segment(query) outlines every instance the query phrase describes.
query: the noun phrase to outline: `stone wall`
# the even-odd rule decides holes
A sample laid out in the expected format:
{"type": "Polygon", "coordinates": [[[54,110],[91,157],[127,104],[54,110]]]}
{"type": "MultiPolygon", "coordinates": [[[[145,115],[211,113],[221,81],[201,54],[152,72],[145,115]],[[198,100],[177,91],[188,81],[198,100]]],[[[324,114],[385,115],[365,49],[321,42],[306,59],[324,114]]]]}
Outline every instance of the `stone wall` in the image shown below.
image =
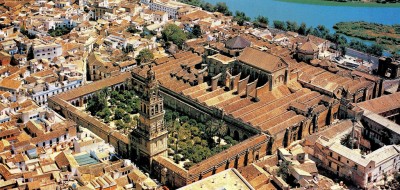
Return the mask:
{"type": "Polygon", "coordinates": [[[217,173],[225,170],[229,168],[235,168],[237,169],[248,165],[259,159],[267,154],[267,146],[269,139],[268,135],[263,134],[259,134],[248,139],[234,146],[199,163],[189,168],[188,173],[188,177],[187,182],[189,184],[210,176],[217,173]]]}
{"type": "Polygon", "coordinates": [[[78,109],[74,106],[63,100],[57,97],[51,97],[48,102],[48,106],[66,118],[74,121],[79,125],[88,129],[101,138],[106,142],[111,144],[115,149],[117,153],[125,158],[130,158],[130,142],[129,137],[123,135],[116,131],[115,131],[108,126],[97,119],[86,113],[78,109]]]}

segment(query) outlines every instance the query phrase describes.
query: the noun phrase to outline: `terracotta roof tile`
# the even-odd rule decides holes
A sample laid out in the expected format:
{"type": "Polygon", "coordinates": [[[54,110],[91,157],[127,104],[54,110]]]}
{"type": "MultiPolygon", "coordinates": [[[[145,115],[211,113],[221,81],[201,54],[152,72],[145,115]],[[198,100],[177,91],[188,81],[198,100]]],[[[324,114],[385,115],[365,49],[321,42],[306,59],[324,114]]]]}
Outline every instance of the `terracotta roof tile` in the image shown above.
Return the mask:
{"type": "Polygon", "coordinates": [[[268,72],[272,72],[286,67],[287,65],[282,59],[278,57],[268,53],[261,51],[260,50],[248,47],[244,49],[244,50],[238,58],[238,60],[244,63],[249,65],[263,70],[268,72]]]}
{"type": "Polygon", "coordinates": [[[394,110],[400,108],[400,92],[396,92],[396,93],[389,95],[381,96],[381,97],[366,101],[358,103],[357,105],[362,108],[366,109],[375,113],[380,114],[389,111],[394,110]]]}

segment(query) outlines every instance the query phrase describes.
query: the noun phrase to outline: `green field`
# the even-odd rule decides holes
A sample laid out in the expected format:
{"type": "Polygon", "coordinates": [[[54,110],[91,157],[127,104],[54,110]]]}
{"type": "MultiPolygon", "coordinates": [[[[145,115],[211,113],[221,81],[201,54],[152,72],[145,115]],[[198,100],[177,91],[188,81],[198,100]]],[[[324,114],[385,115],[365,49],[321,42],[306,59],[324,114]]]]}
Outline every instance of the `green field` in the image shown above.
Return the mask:
{"type": "Polygon", "coordinates": [[[328,6],[343,6],[362,7],[400,7],[400,3],[384,3],[386,4],[371,2],[372,3],[356,2],[357,1],[349,2],[339,2],[335,1],[319,0],[278,0],[278,1],[295,3],[304,4],[310,4],[328,6]]]}

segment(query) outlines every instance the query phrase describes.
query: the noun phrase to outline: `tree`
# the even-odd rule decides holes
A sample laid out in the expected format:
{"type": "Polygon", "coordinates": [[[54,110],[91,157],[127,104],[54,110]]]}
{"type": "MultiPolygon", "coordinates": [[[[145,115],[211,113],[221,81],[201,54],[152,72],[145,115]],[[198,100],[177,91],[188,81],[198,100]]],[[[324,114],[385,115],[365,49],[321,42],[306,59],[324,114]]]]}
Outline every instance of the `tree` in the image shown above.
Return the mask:
{"type": "Polygon", "coordinates": [[[117,108],[114,113],[114,120],[118,120],[123,118],[125,113],[125,111],[123,109],[117,108]]]}
{"type": "Polygon", "coordinates": [[[192,166],[195,164],[192,162],[185,162],[184,164],[184,168],[187,170],[192,166]]]}
{"type": "Polygon", "coordinates": [[[164,117],[167,122],[172,121],[172,112],[168,110],[166,110],[164,117]]]}
{"type": "Polygon", "coordinates": [[[347,40],[344,36],[339,34],[340,33],[335,33],[332,35],[327,35],[329,36],[328,40],[329,40],[334,43],[335,43],[336,49],[336,50],[340,52],[341,55],[345,55],[346,53],[347,40]]]}
{"type": "Polygon", "coordinates": [[[208,121],[206,125],[205,132],[205,137],[209,140],[207,141],[211,142],[211,147],[213,147],[215,142],[214,143],[213,137],[219,134],[218,124],[214,121],[208,121]]]}
{"type": "Polygon", "coordinates": [[[181,161],[182,158],[179,154],[175,154],[173,157],[173,158],[176,163],[180,163],[178,162],[181,161]]]}
{"type": "Polygon", "coordinates": [[[299,28],[298,27],[297,23],[294,21],[286,21],[286,29],[289,31],[297,32],[299,28]]]}
{"type": "Polygon", "coordinates": [[[196,137],[193,138],[193,142],[196,144],[201,144],[201,140],[202,142],[201,138],[196,136],[196,137]]]}
{"type": "Polygon", "coordinates": [[[183,43],[186,41],[187,37],[183,30],[180,29],[177,25],[173,24],[167,24],[164,28],[162,32],[162,36],[165,41],[167,42],[171,41],[175,44],[180,47],[182,47],[183,43]]]}
{"type": "Polygon", "coordinates": [[[194,35],[193,36],[197,38],[201,36],[202,35],[202,31],[201,30],[200,25],[197,24],[193,26],[195,27],[192,28],[192,32],[190,32],[194,35]]]}
{"type": "Polygon", "coordinates": [[[267,17],[259,15],[259,16],[255,18],[255,22],[254,22],[257,27],[261,26],[263,27],[267,27],[269,23],[269,19],[267,17]]]}
{"type": "Polygon", "coordinates": [[[190,125],[195,126],[197,125],[197,121],[194,119],[190,119],[189,122],[190,125]]]}
{"type": "Polygon", "coordinates": [[[381,45],[377,44],[373,44],[369,47],[368,47],[366,52],[369,54],[371,54],[379,57],[383,55],[383,51],[384,49],[381,45]]]}
{"type": "Polygon", "coordinates": [[[122,120],[126,123],[130,123],[132,120],[129,114],[125,114],[122,119],[124,119],[122,120]]]}
{"type": "Polygon", "coordinates": [[[230,136],[228,135],[224,137],[224,139],[227,144],[231,144],[232,146],[238,144],[236,143],[239,143],[230,136]]]}
{"type": "Polygon", "coordinates": [[[27,54],[27,59],[28,61],[34,59],[33,46],[30,46],[27,54]]]}
{"type": "Polygon", "coordinates": [[[214,12],[215,11],[215,7],[210,3],[206,2],[208,3],[203,3],[201,6],[201,8],[205,10],[210,12],[214,12]]]}
{"type": "Polygon", "coordinates": [[[250,17],[246,16],[244,12],[238,11],[237,12],[236,10],[235,15],[233,19],[235,21],[237,21],[238,25],[243,26],[244,22],[246,21],[250,21],[250,17]]]}
{"type": "Polygon", "coordinates": [[[299,27],[297,32],[301,35],[307,35],[308,33],[306,24],[303,22],[299,25],[301,26],[299,27]]]}
{"type": "Polygon", "coordinates": [[[115,125],[118,131],[119,130],[129,127],[121,120],[117,120],[116,122],[115,120],[115,125]]]}
{"type": "Polygon", "coordinates": [[[189,117],[187,116],[181,116],[179,119],[182,124],[188,122],[189,121],[189,117]]]}
{"type": "Polygon", "coordinates": [[[400,183],[400,172],[398,172],[394,175],[394,179],[398,182],[400,183]]]}
{"type": "Polygon", "coordinates": [[[350,132],[349,134],[345,134],[347,135],[345,136],[339,141],[342,143],[340,144],[349,148],[351,148],[352,144],[352,140],[350,132]]]}
{"type": "Polygon", "coordinates": [[[221,142],[220,139],[224,137],[226,135],[228,128],[228,127],[224,121],[223,120],[219,120],[215,122],[215,126],[216,124],[218,129],[219,143],[221,142]]]}
{"type": "Polygon", "coordinates": [[[232,14],[231,10],[230,12],[228,6],[227,7],[226,3],[222,2],[218,2],[215,7],[214,10],[217,12],[223,13],[226,16],[231,16],[232,14]]]}
{"type": "Polygon", "coordinates": [[[339,51],[342,56],[345,55],[346,55],[346,46],[345,45],[341,45],[337,48],[339,48],[339,51]]]}
{"type": "Polygon", "coordinates": [[[179,117],[179,112],[176,112],[176,111],[172,113],[172,119],[175,120],[179,117]]]}
{"type": "Polygon", "coordinates": [[[136,58],[140,64],[145,63],[151,61],[154,57],[153,53],[148,49],[146,48],[142,50],[141,50],[136,58]]]}
{"type": "Polygon", "coordinates": [[[11,65],[15,66],[19,64],[19,62],[15,59],[14,54],[13,54],[11,58],[10,63],[11,65]]]}
{"type": "Polygon", "coordinates": [[[275,20],[274,19],[273,24],[274,28],[282,30],[287,30],[286,27],[285,23],[281,21],[275,20]]]}
{"type": "Polygon", "coordinates": [[[359,51],[366,52],[368,48],[368,46],[362,42],[358,40],[351,40],[349,44],[349,47],[355,49],[359,51]]]}
{"type": "Polygon", "coordinates": [[[54,30],[53,28],[48,30],[48,34],[53,37],[60,36],[67,34],[72,30],[72,28],[64,27],[56,27],[54,30]]]}
{"type": "Polygon", "coordinates": [[[288,161],[283,161],[279,167],[278,170],[277,174],[285,181],[287,181],[288,178],[290,174],[289,173],[289,168],[290,162],[288,161]]]}
{"type": "Polygon", "coordinates": [[[97,112],[103,111],[108,106],[106,97],[104,93],[102,92],[97,92],[88,102],[86,110],[91,112],[92,115],[97,115],[97,112]]]}
{"type": "Polygon", "coordinates": [[[95,114],[96,115],[101,118],[103,118],[105,123],[111,122],[110,121],[110,117],[112,113],[111,112],[109,108],[107,107],[105,107],[105,108],[95,114]]]}
{"type": "Polygon", "coordinates": [[[396,51],[392,51],[394,52],[391,52],[393,60],[394,59],[400,59],[400,53],[396,51]]]}
{"type": "Polygon", "coordinates": [[[136,29],[135,25],[132,25],[128,27],[126,31],[132,33],[133,34],[141,32],[137,29],[136,29]]]}
{"type": "Polygon", "coordinates": [[[144,38],[150,39],[152,36],[151,31],[146,27],[144,27],[142,31],[142,33],[140,33],[140,35],[143,39],[144,38]]]}
{"type": "Polygon", "coordinates": [[[194,126],[192,126],[191,125],[190,130],[192,134],[192,135],[196,136],[196,137],[200,135],[201,132],[198,127],[194,126]]]}
{"type": "Polygon", "coordinates": [[[323,25],[319,25],[313,30],[312,35],[322,38],[326,39],[330,32],[329,29],[328,29],[323,25]]]}

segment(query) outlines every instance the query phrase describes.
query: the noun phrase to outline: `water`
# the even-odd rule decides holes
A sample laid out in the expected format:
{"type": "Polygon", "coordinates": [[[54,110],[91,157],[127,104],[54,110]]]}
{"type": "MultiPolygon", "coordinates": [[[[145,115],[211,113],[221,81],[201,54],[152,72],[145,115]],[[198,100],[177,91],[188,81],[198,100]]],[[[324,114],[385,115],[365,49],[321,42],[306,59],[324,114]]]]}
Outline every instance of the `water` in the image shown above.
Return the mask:
{"type": "Polygon", "coordinates": [[[299,26],[302,21],[303,22],[310,26],[324,25],[333,32],[333,24],[344,21],[364,21],[390,25],[395,24],[400,24],[400,7],[358,7],[336,6],[330,6],[314,5],[285,2],[274,0],[204,0],[215,5],[218,2],[225,2],[233,13],[237,10],[245,12],[245,14],[253,19],[259,15],[265,16],[269,18],[271,25],[273,20],[277,20],[288,21],[286,20],[296,21],[299,26]]]}

